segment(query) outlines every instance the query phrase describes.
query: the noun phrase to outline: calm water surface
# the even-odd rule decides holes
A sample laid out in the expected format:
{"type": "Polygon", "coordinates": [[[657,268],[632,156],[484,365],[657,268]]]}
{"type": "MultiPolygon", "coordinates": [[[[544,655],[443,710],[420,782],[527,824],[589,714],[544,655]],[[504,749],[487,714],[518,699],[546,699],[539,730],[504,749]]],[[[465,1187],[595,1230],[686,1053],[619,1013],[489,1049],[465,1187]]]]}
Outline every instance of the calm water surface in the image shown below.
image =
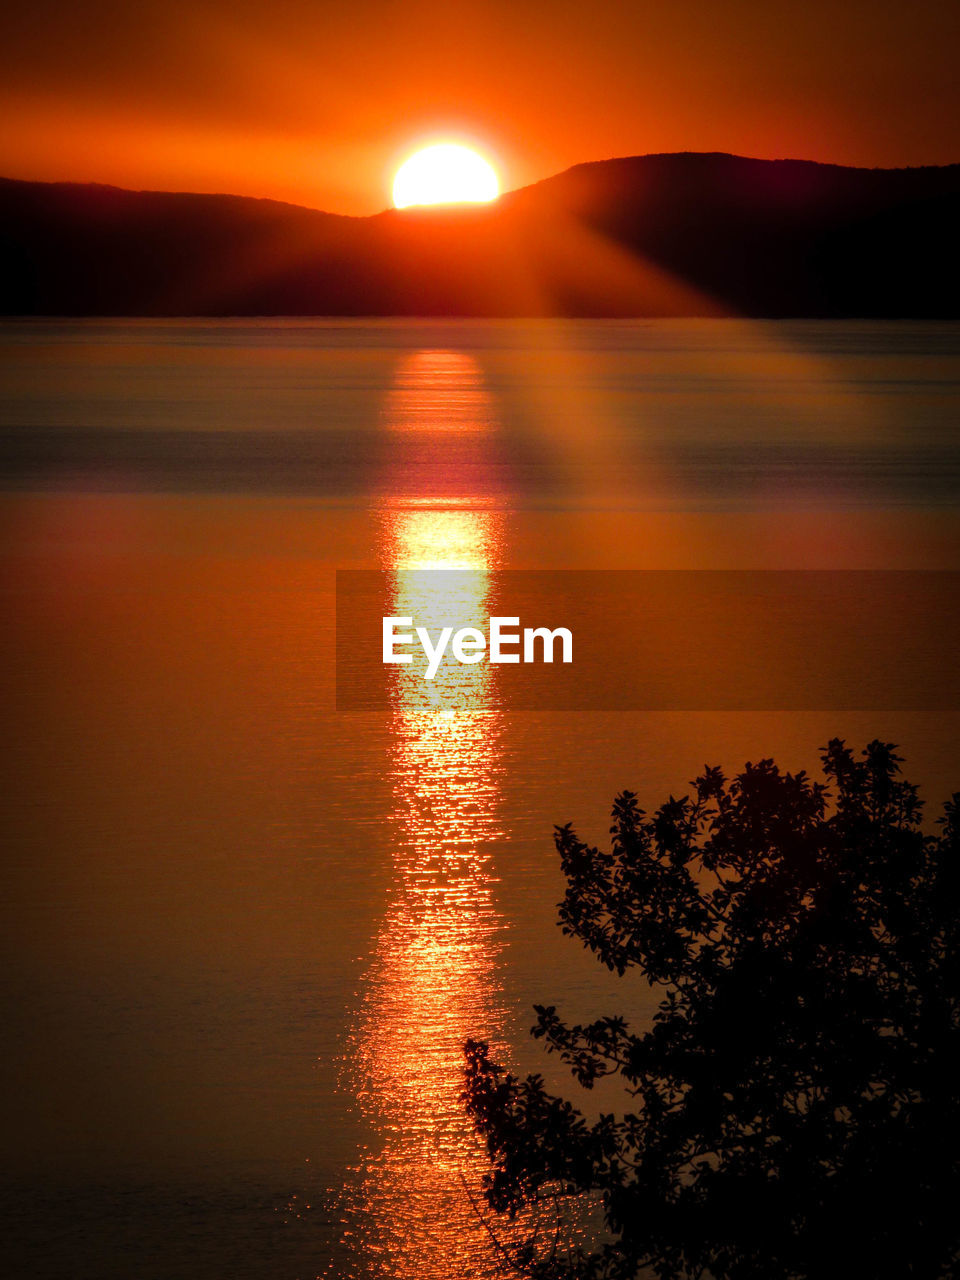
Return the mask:
{"type": "Polygon", "coordinates": [[[503,713],[491,675],[452,714],[405,690],[384,714],[333,712],[333,592],[335,568],[380,567],[393,577],[397,613],[429,614],[434,603],[404,568],[472,568],[462,610],[486,619],[485,577],[499,568],[960,568],[960,327],[919,324],[275,322],[9,323],[0,329],[3,645],[8,742],[4,914],[3,1196],[7,1274],[25,1277],[276,1280],[492,1277],[498,1261],[470,1203],[485,1164],[458,1104],[461,1041],[483,1035],[513,1064],[568,1087],[527,1036],[533,1002],[555,1003],[575,1017],[652,1009],[647,989],[609,978],[553,925],[562,887],[551,845],[552,824],[570,820],[603,841],[613,794],[629,786],[654,806],[711,762],[729,768],[771,753],[787,768],[812,768],[827,736],[898,740],[933,806],[959,785],[958,715],[503,713]]]}

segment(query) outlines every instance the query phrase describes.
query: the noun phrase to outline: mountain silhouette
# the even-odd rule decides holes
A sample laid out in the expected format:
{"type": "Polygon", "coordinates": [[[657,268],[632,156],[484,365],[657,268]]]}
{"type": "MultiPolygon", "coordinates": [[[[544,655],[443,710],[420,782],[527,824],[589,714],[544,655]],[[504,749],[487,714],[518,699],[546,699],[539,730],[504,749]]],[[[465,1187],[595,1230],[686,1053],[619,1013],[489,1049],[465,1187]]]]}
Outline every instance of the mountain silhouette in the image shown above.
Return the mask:
{"type": "Polygon", "coordinates": [[[0,312],[7,315],[211,315],[656,316],[957,317],[960,313],[955,229],[960,223],[960,165],[890,170],[862,169],[791,160],[765,161],[720,154],[681,153],[635,157],[583,164],[486,205],[394,209],[366,218],[345,217],[268,200],[222,195],[134,192],[106,186],[0,180],[0,312]]]}

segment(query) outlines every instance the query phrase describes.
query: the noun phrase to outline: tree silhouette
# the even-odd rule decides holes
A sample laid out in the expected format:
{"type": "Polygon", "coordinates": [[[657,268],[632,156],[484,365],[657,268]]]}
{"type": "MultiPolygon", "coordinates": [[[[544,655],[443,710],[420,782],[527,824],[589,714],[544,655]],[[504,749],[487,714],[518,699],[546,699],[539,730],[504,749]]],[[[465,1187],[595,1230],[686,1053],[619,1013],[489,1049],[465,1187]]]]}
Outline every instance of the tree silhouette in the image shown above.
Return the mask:
{"type": "Polygon", "coordinates": [[[594,1243],[547,1254],[532,1244],[512,1255],[517,1270],[536,1277],[788,1278],[945,1277],[960,1274],[958,944],[960,932],[960,792],[947,804],[936,835],[923,833],[917,788],[901,778],[894,746],[874,740],[858,757],[837,738],[821,754],[827,786],[760,760],[728,782],[718,768],[707,768],[688,797],[669,800],[648,817],[628,790],[614,801],[611,851],[590,847],[566,824],[555,835],[568,883],[559,924],[620,976],[638,972],[663,994],[651,1026],[632,1031],[623,1016],[605,1016],[588,1025],[566,1025],[554,1007],[538,1006],[534,1034],[563,1059],[583,1087],[617,1074],[625,1089],[625,1111],[589,1122],[569,1101],[549,1095],[540,1076],[518,1079],[490,1060],[486,1044],[468,1041],[465,1104],[486,1139],[493,1167],[483,1192],[492,1210],[506,1215],[559,1198],[600,1201],[606,1230],[594,1243]]]}

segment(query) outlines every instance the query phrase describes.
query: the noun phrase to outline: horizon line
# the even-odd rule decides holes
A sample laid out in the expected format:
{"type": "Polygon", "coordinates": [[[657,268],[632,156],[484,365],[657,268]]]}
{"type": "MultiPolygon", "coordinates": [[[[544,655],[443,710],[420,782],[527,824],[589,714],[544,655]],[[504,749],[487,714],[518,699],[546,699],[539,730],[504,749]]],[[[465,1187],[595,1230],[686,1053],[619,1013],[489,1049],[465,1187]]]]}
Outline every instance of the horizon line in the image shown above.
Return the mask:
{"type": "Polygon", "coordinates": [[[503,191],[488,202],[455,202],[433,205],[412,205],[400,210],[390,204],[369,214],[346,214],[275,197],[251,195],[219,190],[210,191],[123,186],[117,183],[93,180],[21,178],[0,174],[0,184],[89,188],[135,195],[177,196],[260,202],[346,220],[363,221],[389,214],[406,214],[411,211],[463,209],[468,210],[495,205],[507,197],[532,189],[583,168],[634,161],[687,157],[692,158],[720,158],[767,165],[807,165],[827,169],[840,169],[852,172],[873,172],[896,173],[960,167],[960,159],[946,163],[890,166],[874,165],[853,165],[788,156],[774,157],[747,156],[732,151],[678,151],[641,153],[581,161],[532,182],[503,191]]]}

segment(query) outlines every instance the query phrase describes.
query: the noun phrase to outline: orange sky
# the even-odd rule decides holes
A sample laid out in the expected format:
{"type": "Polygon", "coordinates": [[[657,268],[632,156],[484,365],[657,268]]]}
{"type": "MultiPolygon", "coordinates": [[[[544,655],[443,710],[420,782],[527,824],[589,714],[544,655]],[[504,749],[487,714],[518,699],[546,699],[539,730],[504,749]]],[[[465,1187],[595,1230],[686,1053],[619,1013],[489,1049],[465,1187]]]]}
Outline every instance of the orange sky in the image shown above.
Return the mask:
{"type": "Polygon", "coordinates": [[[656,0],[533,3],[529,0],[358,0],[334,5],[318,0],[141,0],[135,5],[119,0],[32,0],[7,16],[0,51],[0,175],[109,182],[131,187],[230,192],[287,199],[343,213],[366,214],[387,206],[395,167],[418,142],[447,138],[475,142],[495,162],[505,187],[520,186],[584,160],[654,151],[723,150],[763,157],[791,156],[871,166],[960,161],[960,7],[938,0],[886,3],[863,0],[656,0]]]}

